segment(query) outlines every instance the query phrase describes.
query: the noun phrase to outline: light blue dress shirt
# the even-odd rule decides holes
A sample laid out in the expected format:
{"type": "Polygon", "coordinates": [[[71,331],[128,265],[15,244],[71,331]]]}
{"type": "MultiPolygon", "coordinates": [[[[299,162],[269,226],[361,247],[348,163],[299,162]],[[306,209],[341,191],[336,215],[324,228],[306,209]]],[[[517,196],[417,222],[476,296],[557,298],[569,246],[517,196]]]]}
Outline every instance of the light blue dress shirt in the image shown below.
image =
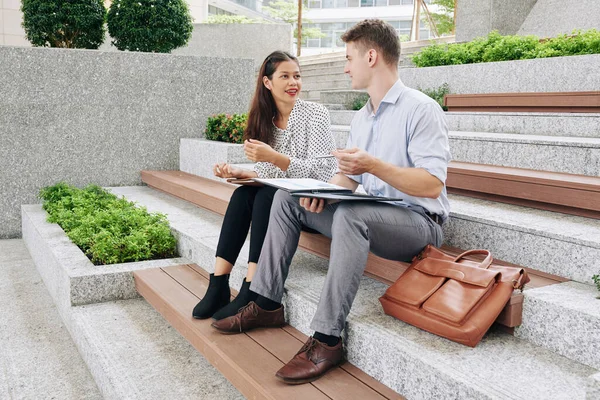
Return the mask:
{"type": "Polygon", "coordinates": [[[444,220],[448,218],[450,210],[445,183],[447,175],[447,169],[451,156],[449,148],[448,130],[443,111],[437,102],[419,91],[406,87],[399,79],[387,93],[375,114],[370,101],[355,115],[351,123],[350,133],[346,148],[357,147],[382,160],[400,167],[409,167],[425,169],[445,184],[441,194],[437,199],[423,198],[410,196],[400,191],[371,174],[351,175],[350,178],[363,185],[364,190],[371,195],[402,198],[403,202],[395,202],[396,205],[418,209],[420,207],[429,213],[441,215],[444,220]]]}

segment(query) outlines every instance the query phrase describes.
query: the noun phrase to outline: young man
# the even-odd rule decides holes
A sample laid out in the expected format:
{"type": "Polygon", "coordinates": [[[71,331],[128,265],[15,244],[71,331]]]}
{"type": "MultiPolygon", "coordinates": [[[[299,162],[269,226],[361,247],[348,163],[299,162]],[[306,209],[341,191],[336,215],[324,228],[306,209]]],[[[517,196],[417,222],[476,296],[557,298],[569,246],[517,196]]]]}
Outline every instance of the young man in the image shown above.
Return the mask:
{"type": "Polygon", "coordinates": [[[291,361],[277,372],[277,377],[290,384],[309,382],[318,378],[343,361],[343,349],[340,337],[366,265],[369,251],[387,259],[409,261],[429,243],[439,247],[443,241],[441,225],[449,216],[449,207],[445,186],[447,167],[450,157],[447,128],[442,110],[436,102],[418,91],[405,87],[398,78],[400,43],[393,26],[379,20],[365,20],[348,30],[341,38],[347,44],[345,73],[349,74],[354,89],[366,89],[371,100],[354,116],[346,149],[333,152],[339,163],[339,171],[330,182],[355,190],[360,183],[368,194],[404,199],[395,203],[349,201],[327,204],[321,199],[297,199],[282,191],[277,192],[273,203],[267,234],[251,289],[259,295],[256,301],[250,303],[235,316],[213,323],[213,327],[224,333],[242,332],[257,327],[282,326],[285,322],[281,301],[290,264],[297,247],[302,227],[307,225],[332,239],[329,268],[316,313],[311,324],[314,334],[291,361]]]}

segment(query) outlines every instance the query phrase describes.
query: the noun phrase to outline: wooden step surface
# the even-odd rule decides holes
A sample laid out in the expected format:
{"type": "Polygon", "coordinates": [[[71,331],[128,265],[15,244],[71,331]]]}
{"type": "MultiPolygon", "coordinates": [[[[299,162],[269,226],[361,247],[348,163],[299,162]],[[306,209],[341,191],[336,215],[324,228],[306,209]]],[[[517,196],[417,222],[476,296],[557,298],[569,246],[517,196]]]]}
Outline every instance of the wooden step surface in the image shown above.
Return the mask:
{"type": "Polygon", "coordinates": [[[451,111],[514,112],[560,112],[595,113],[600,112],[600,91],[587,91],[585,92],[574,92],[506,93],[468,94],[449,94],[444,97],[444,105],[451,111]]]}
{"type": "MultiPolygon", "coordinates": [[[[142,171],[142,181],[152,187],[188,201],[199,206],[218,213],[224,214],[231,195],[237,186],[200,177],[180,171],[142,171]]],[[[365,271],[366,275],[389,285],[397,280],[408,267],[407,263],[385,259],[370,253],[365,271]]],[[[323,258],[329,258],[331,239],[319,234],[302,232],[299,244],[300,248],[323,258]]],[[[523,295],[516,290],[509,302],[499,317],[496,322],[508,328],[513,328],[521,324],[523,295]]],[[[529,287],[537,287],[567,281],[567,279],[538,271],[527,269],[531,279],[529,287]]],[[[454,254],[461,254],[460,249],[454,249],[443,246],[443,249],[454,254]]],[[[494,263],[501,265],[512,265],[495,259],[494,263]]]]}
{"type": "Polygon", "coordinates": [[[451,162],[448,169],[447,187],[449,193],[518,205],[591,218],[600,219],[600,177],[596,177],[489,165],[460,162],[451,162]]]}
{"type": "Polygon", "coordinates": [[[276,378],[274,373],[293,357],[307,339],[305,335],[290,326],[272,329],[260,329],[236,335],[224,335],[211,328],[212,319],[196,320],[191,316],[193,308],[204,295],[208,286],[209,274],[194,263],[169,267],[143,270],[134,272],[135,285],[139,293],[184,337],[248,399],[282,399],[286,400],[325,399],[372,399],[376,400],[399,399],[403,397],[347,362],[313,383],[301,385],[287,385],[276,378]]]}

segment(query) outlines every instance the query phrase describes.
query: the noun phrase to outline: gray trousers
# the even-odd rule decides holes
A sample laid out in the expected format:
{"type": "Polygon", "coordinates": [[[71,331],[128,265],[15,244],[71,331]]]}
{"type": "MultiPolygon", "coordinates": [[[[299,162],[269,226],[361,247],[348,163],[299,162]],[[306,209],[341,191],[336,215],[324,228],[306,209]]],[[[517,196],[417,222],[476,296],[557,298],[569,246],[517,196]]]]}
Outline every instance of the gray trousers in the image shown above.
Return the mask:
{"type": "Polygon", "coordinates": [[[284,284],[288,275],[290,264],[297,248],[302,226],[309,227],[332,239],[328,273],[321,294],[317,310],[311,324],[311,329],[324,334],[340,336],[343,329],[365,268],[369,251],[383,258],[400,261],[409,261],[429,243],[439,247],[442,242],[442,228],[423,213],[402,207],[384,203],[356,201],[347,201],[326,206],[322,213],[316,214],[307,211],[299,205],[299,200],[280,190],[276,194],[272,205],[268,229],[259,260],[257,270],[251,284],[251,290],[274,301],[281,302],[284,292],[284,284]]]}

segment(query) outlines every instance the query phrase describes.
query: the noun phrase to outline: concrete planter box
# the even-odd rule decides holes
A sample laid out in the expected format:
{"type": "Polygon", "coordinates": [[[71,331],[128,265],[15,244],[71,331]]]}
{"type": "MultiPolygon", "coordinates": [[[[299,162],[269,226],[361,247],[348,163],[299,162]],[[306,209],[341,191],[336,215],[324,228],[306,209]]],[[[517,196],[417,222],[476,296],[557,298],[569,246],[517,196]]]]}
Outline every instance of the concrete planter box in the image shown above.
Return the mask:
{"type": "Polygon", "coordinates": [[[406,86],[425,89],[440,87],[444,83],[448,83],[451,93],[462,94],[528,92],[559,92],[596,91],[600,90],[600,54],[591,55],[560,57],[537,59],[470,64],[449,66],[418,68],[403,68],[399,70],[400,77],[406,86]]]}
{"type": "Polygon", "coordinates": [[[214,178],[213,171],[213,166],[218,163],[241,164],[245,164],[252,163],[246,157],[243,150],[243,145],[202,139],[181,139],[180,144],[180,170],[184,172],[207,178],[214,178]]]}
{"type": "Polygon", "coordinates": [[[59,225],[46,222],[48,214],[43,210],[41,205],[22,205],[22,222],[23,238],[41,276],[58,309],[62,312],[72,306],[135,298],[139,296],[135,288],[132,272],[137,270],[170,266],[188,263],[189,261],[183,258],[177,258],[97,266],[93,264],[77,246],[73,244],[59,225]]]}

